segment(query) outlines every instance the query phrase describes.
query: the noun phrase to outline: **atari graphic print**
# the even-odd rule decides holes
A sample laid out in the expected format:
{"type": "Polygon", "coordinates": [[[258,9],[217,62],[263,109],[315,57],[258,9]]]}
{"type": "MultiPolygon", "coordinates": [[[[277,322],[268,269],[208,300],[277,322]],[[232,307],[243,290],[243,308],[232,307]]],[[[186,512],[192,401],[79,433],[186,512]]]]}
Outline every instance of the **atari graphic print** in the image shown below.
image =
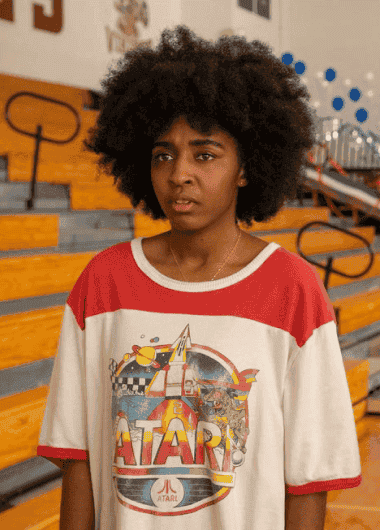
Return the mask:
{"type": "Polygon", "coordinates": [[[244,464],[244,456],[249,432],[247,399],[258,370],[246,369],[240,373],[230,360],[208,346],[192,344],[188,325],[171,345],[133,346],[133,353],[125,355],[123,361],[117,366],[111,363],[115,370],[112,376],[113,387],[115,448],[113,471],[113,479],[119,501],[132,509],[158,514],[179,515],[201,509],[226,497],[238,478],[235,470],[244,464]]]}
{"type": "Polygon", "coordinates": [[[174,280],[158,272],[145,257],[140,238],[105,249],[93,257],[78,278],[66,301],[37,453],[41,457],[88,461],[93,494],[96,530],[285,530],[285,492],[297,495],[356,487],[361,483],[360,457],[352,405],[337,333],[334,310],[317,270],[298,256],[272,242],[243,269],[221,280],[194,283],[174,280]]]}

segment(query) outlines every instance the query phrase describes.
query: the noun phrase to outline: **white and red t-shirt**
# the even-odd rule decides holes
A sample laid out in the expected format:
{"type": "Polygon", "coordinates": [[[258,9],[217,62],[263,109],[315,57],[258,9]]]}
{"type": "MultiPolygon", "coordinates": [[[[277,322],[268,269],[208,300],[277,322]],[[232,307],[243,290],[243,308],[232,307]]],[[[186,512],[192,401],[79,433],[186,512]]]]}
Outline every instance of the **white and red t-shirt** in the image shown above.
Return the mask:
{"type": "Polygon", "coordinates": [[[219,280],[191,283],[170,279],[153,268],[143,253],[141,237],[100,251],[83,270],[67,299],[37,454],[55,458],[89,460],[95,504],[96,530],[285,530],[285,492],[300,494],[357,487],[361,482],[361,466],[354,416],[340,347],[333,308],[316,268],[297,255],[272,242],[240,272],[219,280]]]}

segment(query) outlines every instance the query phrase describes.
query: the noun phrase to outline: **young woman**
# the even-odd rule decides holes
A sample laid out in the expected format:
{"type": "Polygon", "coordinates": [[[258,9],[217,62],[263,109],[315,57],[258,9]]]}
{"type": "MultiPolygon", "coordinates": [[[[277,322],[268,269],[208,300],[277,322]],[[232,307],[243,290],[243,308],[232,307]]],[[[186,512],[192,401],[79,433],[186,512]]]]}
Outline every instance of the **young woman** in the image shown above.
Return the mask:
{"type": "Polygon", "coordinates": [[[360,485],[360,461],[353,413],[336,330],[334,311],[318,273],[307,262],[273,242],[267,243],[239,228],[238,222],[265,221],[277,213],[287,198],[295,198],[307,150],[313,146],[313,116],[306,102],[308,95],[294,70],[273,56],[266,45],[241,38],[221,38],[215,45],[196,38],[185,26],[165,33],[157,50],[142,48],[129,51],[104,83],[105,94],[98,120],[88,147],[103,156],[99,163],[118,183],[118,189],[154,219],[169,219],[172,230],[154,237],[138,238],[111,247],[97,254],[83,271],[67,299],[57,355],[37,454],[72,461],[64,468],[60,529],[223,530],[323,530],[327,491],[360,485]]]}
{"type": "Polygon", "coordinates": [[[252,220],[264,221],[274,216],[288,199],[294,199],[301,181],[305,154],[314,144],[314,122],[311,108],[306,102],[310,97],[293,68],[285,65],[271,53],[268,47],[259,41],[248,42],[240,37],[223,38],[215,45],[198,38],[185,27],[179,27],[172,35],[166,30],[157,51],[141,48],[128,52],[120,62],[118,71],[113,71],[103,82],[104,100],[98,123],[87,148],[103,156],[99,160],[100,167],[114,177],[120,191],[130,198],[134,207],[139,206],[154,219],[169,219],[172,229],[166,233],[142,240],[145,255],[151,264],[167,276],[189,282],[201,282],[226,277],[243,268],[268,245],[265,241],[240,230],[237,219],[251,226],[252,220]],[[190,199],[190,206],[176,206],[176,199],[190,199]],[[201,143],[211,140],[219,144],[201,143]],[[156,144],[165,141],[165,146],[156,144]]]}

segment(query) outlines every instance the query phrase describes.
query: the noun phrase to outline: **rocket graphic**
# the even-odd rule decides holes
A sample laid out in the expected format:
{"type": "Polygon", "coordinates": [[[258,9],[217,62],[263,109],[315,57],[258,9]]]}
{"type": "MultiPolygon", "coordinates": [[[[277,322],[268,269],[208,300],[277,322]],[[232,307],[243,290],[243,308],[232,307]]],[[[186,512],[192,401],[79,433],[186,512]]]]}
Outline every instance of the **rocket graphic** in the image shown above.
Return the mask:
{"type": "MultiPolygon", "coordinates": [[[[190,335],[190,325],[187,324],[174,342],[156,347],[153,352],[136,348],[136,363],[142,368],[136,377],[130,377],[128,370],[130,359],[126,360],[114,378],[126,378],[126,386],[138,387],[136,395],[128,393],[125,400],[120,400],[120,408],[115,426],[115,448],[113,470],[118,497],[124,505],[136,509],[136,484],[143,484],[147,495],[137,504],[141,511],[162,515],[173,515],[193,512],[203,507],[222,500],[236,485],[236,468],[244,465],[247,439],[249,432],[247,399],[259,369],[246,369],[241,372],[225,356],[207,346],[192,343],[190,335]],[[143,368],[149,366],[149,377],[144,377],[143,368]],[[155,360],[156,365],[147,361],[155,360]],[[208,479],[211,485],[205,485],[208,479]]],[[[113,384],[122,384],[119,379],[113,384]]],[[[115,364],[111,362],[111,368],[115,369],[115,364]]]]}
{"type": "Polygon", "coordinates": [[[192,348],[189,327],[188,324],[173,344],[171,348],[173,352],[166,366],[156,373],[146,390],[145,395],[153,397],[160,396],[170,399],[183,396],[198,397],[198,386],[196,376],[193,370],[186,364],[186,352],[192,348]]]}

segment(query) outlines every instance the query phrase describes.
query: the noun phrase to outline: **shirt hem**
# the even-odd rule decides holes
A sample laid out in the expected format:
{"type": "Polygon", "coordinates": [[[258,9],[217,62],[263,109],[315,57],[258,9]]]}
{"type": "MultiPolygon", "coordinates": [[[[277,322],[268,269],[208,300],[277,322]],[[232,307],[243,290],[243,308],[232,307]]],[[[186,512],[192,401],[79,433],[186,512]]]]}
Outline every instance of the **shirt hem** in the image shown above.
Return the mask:
{"type": "Polygon", "coordinates": [[[46,457],[63,459],[84,460],[89,460],[89,451],[80,449],[66,448],[62,448],[40,445],[37,448],[37,456],[41,456],[46,457]]]}
{"type": "Polygon", "coordinates": [[[358,477],[352,478],[337,479],[325,481],[313,482],[300,486],[294,486],[286,484],[286,493],[294,495],[298,495],[314,493],[325,491],[339,490],[343,489],[347,489],[357,487],[361,484],[362,480],[362,476],[361,473],[358,477]]]}

